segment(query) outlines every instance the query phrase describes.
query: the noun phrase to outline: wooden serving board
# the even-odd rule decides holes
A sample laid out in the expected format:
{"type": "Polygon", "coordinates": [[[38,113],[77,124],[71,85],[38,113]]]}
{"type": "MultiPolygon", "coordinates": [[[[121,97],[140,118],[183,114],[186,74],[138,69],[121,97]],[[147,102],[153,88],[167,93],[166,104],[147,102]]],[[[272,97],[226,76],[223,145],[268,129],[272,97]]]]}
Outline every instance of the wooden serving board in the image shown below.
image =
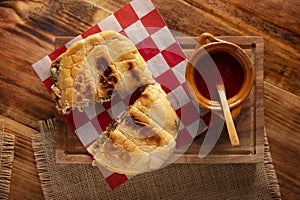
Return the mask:
{"type": "MultiPolygon", "coordinates": [[[[195,138],[193,142],[187,150],[175,163],[254,163],[263,162],[264,145],[263,90],[263,40],[261,37],[251,36],[220,36],[219,38],[236,44],[242,47],[247,52],[251,59],[255,68],[255,80],[251,92],[243,104],[241,111],[235,122],[240,141],[240,147],[232,147],[230,143],[226,127],[223,130],[217,143],[209,154],[203,158],[198,158],[199,150],[206,135],[206,131],[195,138]]],[[[90,163],[91,159],[75,134],[71,129],[63,116],[57,114],[56,119],[56,159],[58,163],[90,163]]],[[[197,44],[197,38],[185,37],[175,37],[188,57],[190,57],[195,49],[197,44]]],[[[58,37],[56,39],[55,48],[59,47],[73,38],[67,37],[58,37]]]]}

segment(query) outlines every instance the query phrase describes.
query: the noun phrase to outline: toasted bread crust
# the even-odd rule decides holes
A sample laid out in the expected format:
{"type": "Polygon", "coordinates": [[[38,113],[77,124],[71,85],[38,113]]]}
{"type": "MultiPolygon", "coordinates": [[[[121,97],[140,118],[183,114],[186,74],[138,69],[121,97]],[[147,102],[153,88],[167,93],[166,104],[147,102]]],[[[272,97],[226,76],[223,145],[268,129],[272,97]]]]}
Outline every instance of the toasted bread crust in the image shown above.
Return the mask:
{"type": "Polygon", "coordinates": [[[51,66],[51,72],[54,83],[52,90],[58,112],[62,114],[68,114],[72,109],[77,108],[80,110],[92,102],[103,102],[109,100],[114,92],[125,91],[129,90],[142,84],[154,83],[151,72],[149,71],[143,58],[139,53],[134,44],[126,37],[114,31],[103,31],[73,43],[67,50],[67,51],[54,60],[51,66]]]}
{"type": "Polygon", "coordinates": [[[178,118],[169,101],[159,85],[148,85],[137,99],[132,106],[118,116],[118,120],[114,120],[113,124],[108,129],[110,133],[106,133],[108,138],[102,143],[103,139],[100,136],[88,150],[94,157],[97,162],[109,169],[116,172],[124,174],[133,175],[156,170],[164,166],[173,153],[176,145],[175,140],[179,123],[178,118]],[[158,113],[157,104],[161,108],[167,105],[166,109],[171,109],[160,117],[154,119],[163,121],[162,123],[158,123],[152,118],[154,113],[158,113]]]}

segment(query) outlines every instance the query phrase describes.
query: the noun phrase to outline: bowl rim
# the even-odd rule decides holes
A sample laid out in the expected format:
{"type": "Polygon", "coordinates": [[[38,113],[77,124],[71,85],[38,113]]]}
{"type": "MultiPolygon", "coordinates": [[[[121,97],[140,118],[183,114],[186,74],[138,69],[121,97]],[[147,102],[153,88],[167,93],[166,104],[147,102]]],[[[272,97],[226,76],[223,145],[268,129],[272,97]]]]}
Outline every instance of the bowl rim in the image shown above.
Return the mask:
{"type": "Polygon", "coordinates": [[[211,110],[221,110],[221,106],[219,102],[208,99],[201,95],[197,88],[196,84],[194,80],[194,73],[195,69],[194,64],[205,55],[216,52],[220,52],[220,51],[229,53],[232,56],[239,62],[243,68],[244,72],[244,80],[241,88],[239,92],[228,100],[228,103],[231,110],[239,106],[247,97],[251,91],[254,80],[254,68],[249,56],[242,48],[235,44],[227,42],[221,41],[223,42],[215,42],[209,43],[195,50],[195,51],[189,59],[186,67],[185,76],[189,92],[196,101],[205,108],[211,110]]]}

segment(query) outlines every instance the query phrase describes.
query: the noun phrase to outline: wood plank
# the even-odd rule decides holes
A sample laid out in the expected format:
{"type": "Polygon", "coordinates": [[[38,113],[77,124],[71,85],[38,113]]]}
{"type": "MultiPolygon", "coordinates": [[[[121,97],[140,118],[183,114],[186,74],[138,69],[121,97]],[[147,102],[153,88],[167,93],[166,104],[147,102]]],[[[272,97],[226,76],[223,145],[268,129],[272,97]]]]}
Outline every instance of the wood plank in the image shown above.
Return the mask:
{"type": "Polygon", "coordinates": [[[298,199],[300,196],[299,184],[300,186],[300,161],[299,157],[300,153],[300,142],[299,138],[300,130],[300,97],[279,88],[265,81],[265,92],[264,96],[265,106],[265,122],[268,135],[269,144],[274,166],[278,177],[283,199],[298,199]]]}
{"type": "Polygon", "coordinates": [[[0,114],[0,119],[2,119],[4,124],[4,131],[15,135],[15,147],[14,154],[13,167],[10,186],[10,199],[29,199],[27,200],[36,199],[43,199],[42,189],[40,183],[37,170],[35,159],[32,148],[31,137],[32,134],[36,134],[39,132],[15,121],[0,114]]]}
{"type": "MultiPolygon", "coordinates": [[[[263,161],[264,143],[264,132],[263,109],[263,40],[259,37],[235,37],[223,36],[219,38],[241,45],[251,57],[255,67],[256,79],[252,91],[246,101],[244,102],[242,110],[239,116],[235,121],[241,144],[239,147],[232,148],[228,139],[227,129],[224,129],[218,142],[215,146],[210,154],[204,158],[199,159],[198,155],[200,144],[202,144],[206,134],[205,133],[195,139],[195,140],[182,156],[175,162],[180,163],[248,163],[261,162],[263,161]]],[[[80,163],[91,162],[91,158],[87,154],[76,135],[70,128],[66,120],[61,115],[56,115],[57,120],[56,127],[56,161],[62,163],[80,163]]],[[[176,37],[179,43],[182,47],[184,51],[192,52],[197,47],[197,38],[180,37],[176,37]]],[[[56,48],[58,48],[73,38],[67,37],[58,37],[55,44],[56,48]]],[[[174,154],[180,153],[179,151],[174,154]]]]}
{"type": "Polygon", "coordinates": [[[61,115],[57,113],[56,116],[55,129],[56,151],[56,161],[59,163],[91,163],[92,161],[91,157],[87,154],[87,152],[74,132],[67,123],[66,119],[61,115]]]}

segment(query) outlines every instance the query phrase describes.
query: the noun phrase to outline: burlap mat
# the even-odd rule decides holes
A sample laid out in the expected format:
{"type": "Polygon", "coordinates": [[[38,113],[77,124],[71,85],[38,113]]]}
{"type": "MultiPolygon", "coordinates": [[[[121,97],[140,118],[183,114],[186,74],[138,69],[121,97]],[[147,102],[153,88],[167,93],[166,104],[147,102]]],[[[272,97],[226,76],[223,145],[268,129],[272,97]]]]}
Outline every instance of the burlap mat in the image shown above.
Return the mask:
{"type": "Polygon", "coordinates": [[[4,132],[4,128],[3,121],[2,122],[0,118],[0,199],[8,199],[9,197],[10,185],[12,170],[14,154],[14,149],[15,139],[14,135],[4,132]]]}
{"type": "Polygon", "coordinates": [[[58,164],[55,160],[55,140],[53,132],[34,135],[32,139],[34,152],[45,199],[115,199],[212,199],[252,199],[281,199],[278,183],[274,170],[266,141],[266,147],[265,162],[257,164],[176,164],[172,164],[161,170],[151,173],[139,175],[134,177],[116,189],[111,190],[98,170],[89,164],[58,164]]]}

